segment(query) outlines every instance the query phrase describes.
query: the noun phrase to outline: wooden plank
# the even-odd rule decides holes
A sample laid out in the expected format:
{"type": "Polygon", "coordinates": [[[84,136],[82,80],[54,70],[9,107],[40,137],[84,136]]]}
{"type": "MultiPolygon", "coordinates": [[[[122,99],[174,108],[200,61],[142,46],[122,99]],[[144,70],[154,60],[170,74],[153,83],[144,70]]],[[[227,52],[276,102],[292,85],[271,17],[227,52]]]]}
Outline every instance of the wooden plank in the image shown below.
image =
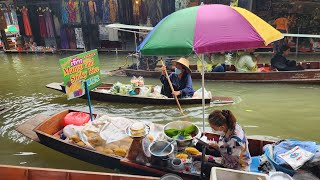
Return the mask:
{"type": "Polygon", "coordinates": [[[4,165],[0,165],[0,175],[1,179],[12,180],[17,180],[15,179],[24,180],[40,180],[44,179],[57,180],[84,180],[88,179],[101,180],[115,180],[119,179],[124,180],[135,180],[142,179],[155,180],[159,178],[147,176],[141,176],[121,174],[109,173],[95,172],[81,171],[61,169],[41,168],[28,167],[14,166],[4,165]]]}
{"type": "Polygon", "coordinates": [[[36,127],[44,121],[50,117],[48,115],[40,114],[39,114],[29,119],[20,125],[17,126],[16,129],[19,132],[29,138],[35,141],[39,142],[39,140],[36,134],[33,130],[36,127]]]}

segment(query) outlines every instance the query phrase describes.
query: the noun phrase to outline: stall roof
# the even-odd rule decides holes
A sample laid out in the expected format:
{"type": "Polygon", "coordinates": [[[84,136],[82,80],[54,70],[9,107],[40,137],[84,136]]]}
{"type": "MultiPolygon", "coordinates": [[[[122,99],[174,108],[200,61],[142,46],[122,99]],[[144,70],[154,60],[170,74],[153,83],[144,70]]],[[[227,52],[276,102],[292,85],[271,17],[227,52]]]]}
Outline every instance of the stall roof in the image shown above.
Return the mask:
{"type": "Polygon", "coordinates": [[[150,31],[154,28],[153,27],[141,26],[130,25],[122,24],[110,24],[105,26],[108,28],[110,28],[120,30],[124,29],[125,30],[145,30],[150,31]]]}

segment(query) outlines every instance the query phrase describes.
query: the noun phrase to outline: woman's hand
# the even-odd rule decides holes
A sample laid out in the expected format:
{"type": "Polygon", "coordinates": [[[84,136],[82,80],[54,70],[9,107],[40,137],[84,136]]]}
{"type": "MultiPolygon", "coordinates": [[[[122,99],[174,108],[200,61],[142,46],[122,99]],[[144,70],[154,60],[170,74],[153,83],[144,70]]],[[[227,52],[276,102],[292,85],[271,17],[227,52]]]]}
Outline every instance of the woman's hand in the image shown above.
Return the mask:
{"type": "Polygon", "coordinates": [[[209,143],[209,147],[210,145],[209,150],[219,150],[219,145],[216,143],[209,143]]]}
{"type": "Polygon", "coordinates": [[[162,75],[164,75],[166,70],[166,66],[162,66],[162,75]]]}
{"type": "Polygon", "coordinates": [[[174,91],[173,90],[172,95],[177,96],[178,96],[182,93],[179,91],[174,91]]]}

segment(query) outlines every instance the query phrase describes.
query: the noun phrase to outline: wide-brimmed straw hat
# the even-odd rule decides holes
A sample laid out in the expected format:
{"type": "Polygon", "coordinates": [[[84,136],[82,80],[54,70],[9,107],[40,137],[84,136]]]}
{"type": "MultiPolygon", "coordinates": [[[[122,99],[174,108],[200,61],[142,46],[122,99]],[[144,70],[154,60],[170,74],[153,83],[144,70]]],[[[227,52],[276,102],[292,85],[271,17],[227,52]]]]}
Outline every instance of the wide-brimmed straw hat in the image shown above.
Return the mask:
{"type": "Polygon", "coordinates": [[[187,73],[191,74],[191,70],[189,66],[189,61],[188,60],[184,58],[181,58],[177,61],[175,62],[178,63],[182,65],[186,68],[187,72],[187,73]]]}

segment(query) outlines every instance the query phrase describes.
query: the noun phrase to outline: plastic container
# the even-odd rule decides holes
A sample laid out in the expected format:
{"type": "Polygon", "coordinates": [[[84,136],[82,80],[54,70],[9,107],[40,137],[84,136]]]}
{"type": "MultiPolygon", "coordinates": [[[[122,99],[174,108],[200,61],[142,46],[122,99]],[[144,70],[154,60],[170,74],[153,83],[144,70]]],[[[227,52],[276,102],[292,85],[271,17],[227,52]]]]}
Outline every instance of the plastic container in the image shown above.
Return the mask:
{"type": "Polygon", "coordinates": [[[268,175],[260,173],[247,172],[243,171],[230,169],[224,168],[213,167],[211,170],[210,180],[259,180],[257,179],[264,180],[269,180],[269,179],[268,175]]]}
{"type": "Polygon", "coordinates": [[[287,174],[282,172],[271,172],[269,175],[269,179],[272,180],[293,180],[293,178],[287,174]]]}
{"type": "Polygon", "coordinates": [[[290,175],[291,176],[292,176],[297,172],[292,169],[289,169],[282,166],[277,163],[269,156],[269,152],[267,148],[265,151],[265,154],[269,161],[270,161],[277,171],[280,171],[290,175]]]}

